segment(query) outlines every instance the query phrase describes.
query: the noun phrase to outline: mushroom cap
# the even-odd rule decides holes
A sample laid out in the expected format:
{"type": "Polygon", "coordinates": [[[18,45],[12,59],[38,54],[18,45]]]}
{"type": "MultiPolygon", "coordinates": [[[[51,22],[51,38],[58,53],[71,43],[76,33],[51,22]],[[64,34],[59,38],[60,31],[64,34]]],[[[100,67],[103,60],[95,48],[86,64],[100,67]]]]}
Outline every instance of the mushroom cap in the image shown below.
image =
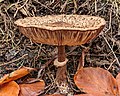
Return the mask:
{"type": "Polygon", "coordinates": [[[26,36],[35,42],[40,43],[52,45],[66,45],[71,46],[84,44],[85,43],[96,37],[101,31],[104,28],[105,24],[106,24],[104,19],[99,17],[94,16],[82,15],[67,15],[61,14],[63,15],[49,15],[41,17],[29,17],[22,19],[17,20],[15,23],[19,28],[20,32],[21,32],[26,36]]]}

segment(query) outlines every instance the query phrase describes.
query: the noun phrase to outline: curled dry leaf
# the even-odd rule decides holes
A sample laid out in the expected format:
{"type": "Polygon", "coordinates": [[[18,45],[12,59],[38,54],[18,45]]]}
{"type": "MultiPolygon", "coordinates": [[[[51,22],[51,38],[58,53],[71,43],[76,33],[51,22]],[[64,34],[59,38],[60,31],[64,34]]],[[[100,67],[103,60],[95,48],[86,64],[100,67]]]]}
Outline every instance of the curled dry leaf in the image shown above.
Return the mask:
{"type": "Polygon", "coordinates": [[[64,96],[66,95],[56,94],[52,94],[48,95],[44,95],[47,96],[64,96]]]}
{"type": "Polygon", "coordinates": [[[19,96],[37,96],[40,91],[44,89],[45,85],[45,84],[43,80],[39,80],[39,82],[35,82],[30,84],[22,84],[18,85],[20,86],[20,91],[19,96]]]}
{"type": "MultiPolygon", "coordinates": [[[[86,94],[81,94],[77,95],[73,95],[76,96],[94,96],[96,95],[86,94]]],[[[56,94],[53,94],[49,95],[44,95],[47,96],[65,96],[67,95],[56,94]]],[[[71,95],[70,94],[70,96],[71,96],[71,95]]]]}
{"type": "Polygon", "coordinates": [[[89,67],[91,68],[83,68],[77,71],[76,75],[74,77],[74,81],[78,88],[82,90],[84,92],[89,93],[87,94],[92,94],[96,96],[118,96],[118,88],[117,83],[114,77],[107,71],[101,68],[93,68],[89,67]]]}
{"type": "Polygon", "coordinates": [[[119,94],[120,92],[120,73],[119,73],[116,78],[117,84],[118,84],[119,94]]]}
{"type": "Polygon", "coordinates": [[[12,82],[9,82],[0,86],[0,96],[18,96],[19,92],[20,89],[18,84],[14,81],[10,81],[12,82]]]}
{"type": "Polygon", "coordinates": [[[36,69],[28,67],[27,67],[23,67],[17,70],[12,72],[13,73],[7,74],[4,76],[2,76],[4,77],[0,79],[0,85],[1,85],[8,82],[15,80],[17,80],[17,79],[22,77],[26,75],[32,71],[36,69]]]}
{"type": "Polygon", "coordinates": [[[98,95],[86,94],[81,94],[77,95],[73,95],[76,96],[98,96],[98,95]]]}

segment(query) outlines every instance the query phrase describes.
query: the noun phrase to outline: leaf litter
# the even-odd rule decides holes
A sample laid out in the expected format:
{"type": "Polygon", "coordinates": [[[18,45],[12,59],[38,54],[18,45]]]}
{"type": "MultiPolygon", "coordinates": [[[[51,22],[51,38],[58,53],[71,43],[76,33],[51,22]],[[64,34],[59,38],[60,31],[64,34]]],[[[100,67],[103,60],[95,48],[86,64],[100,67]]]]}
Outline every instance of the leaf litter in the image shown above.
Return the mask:
{"type": "Polygon", "coordinates": [[[82,92],[78,89],[74,83],[73,78],[75,73],[78,68],[78,65],[81,54],[81,48],[86,47],[88,47],[90,50],[86,53],[85,58],[85,62],[84,66],[87,67],[100,67],[105,69],[112,73],[112,74],[115,78],[120,71],[119,65],[120,57],[120,43],[119,39],[120,35],[119,33],[120,25],[119,27],[120,19],[120,4],[119,0],[97,0],[93,1],[89,0],[85,0],[81,1],[77,0],[65,0],[61,1],[57,0],[52,0],[54,1],[49,0],[43,1],[45,0],[28,0],[24,1],[24,0],[19,1],[15,0],[12,1],[8,0],[1,0],[0,3],[0,46],[1,44],[0,51],[0,77],[13,71],[24,65],[29,67],[36,68],[41,73],[34,72],[31,77],[38,77],[44,79],[44,80],[46,84],[46,88],[43,94],[50,94],[55,93],[55,92],[57,88],[55,84],[54,85],[56,68],[53,66],[52,61],[45,67],[43,67],[45,63],[55,57],[57,52],[53,51],[57,48],[47,45],[41,44],[37,44],[33,42],[24,36],[20,33],[19,33],[17,28],[14,24],[14,21],[20,18],[24,18],[30,16],[42,16],[52,14],[69,14],[92,15],[99,16],[105,18],[105,19],[107,23],[105,28],[103,31],[102,36],[100,33],[100,36],[91,42],[87,44],[81,46],[77,46],[72,52],[70,47],[67,47],[66,50],[69,54],[70,51],[70,54],[66,56],[69,60],[67,67],[68,71],[68,82],[70,86],[72,95],[73,94],[81,94],[82,92]]]}

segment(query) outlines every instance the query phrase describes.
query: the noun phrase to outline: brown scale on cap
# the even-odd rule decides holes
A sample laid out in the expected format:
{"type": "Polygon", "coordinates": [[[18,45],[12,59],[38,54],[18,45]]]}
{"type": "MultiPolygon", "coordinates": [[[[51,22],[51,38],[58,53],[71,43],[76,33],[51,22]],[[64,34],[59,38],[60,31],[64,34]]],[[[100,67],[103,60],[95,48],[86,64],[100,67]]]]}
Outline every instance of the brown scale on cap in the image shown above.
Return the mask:
{"type": "MultiPolygon", "coordinates": [[[[71,46],[80,45],[88,42],[97,36],[101,31],[105,25],[105,20],[102,18],[93,16],[83,15],[47,15],[49,16],[37,17],[29,17],[22,19],[17,20],[15,23],[19,28],[20,32],[22,32],[25,36],[29,38],[35,42],[40,43],[52,45],[57,45],[58,47],[58,62],[63,62],[66,60],[65,51],[65,45],[71,46]]],[[[65,65],[63,66],[58,68],[56,75],[56,80],[60,85],[64,80],[66,83],[66,67],[65,65]]]]}

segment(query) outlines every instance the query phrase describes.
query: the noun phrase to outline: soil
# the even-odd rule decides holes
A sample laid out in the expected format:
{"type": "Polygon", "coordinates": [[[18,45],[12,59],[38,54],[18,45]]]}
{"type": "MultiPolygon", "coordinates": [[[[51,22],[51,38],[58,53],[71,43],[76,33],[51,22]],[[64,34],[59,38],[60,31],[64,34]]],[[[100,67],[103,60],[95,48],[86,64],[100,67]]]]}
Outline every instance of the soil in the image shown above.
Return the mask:
{"type": "Polygon", "coordinates": [[[55,93],[57,89],[56,85],[54,83],[56,73],[57,69],[53,64],[54,59],[55,59],[57,54],[57,50],[56,46],[52,46],[44,44],[40,44],[33,42],[29,39],[19,32],[18,28],[14,23],[17,19],[21,18],[37,16],[42,16],[56,14],[71,14],[86,15],[99,16],[105,19],[106,23],[106,26],[97,38],[91,41],[86,44],[80,46],[76,46],[72,47],[66,46],[66,53],[67,57],[69,60],[67,64],[67,78],[71,94],[76,94],[81,92],[76,86],[74,83],[73,78],[75,73],[78,68],[79,60],[81,56],[81,51],[85,48],[90,49],[86,52],[85,57],[85,67],[100,67],[105,69],[109,71],[113,74],[114,78],[120,71],[120,1],[118,0],[63,0],[0,0],[0,77],[17,69],[22,66],[27,66],[32,67],[37,69],[37,71],[32,73],[24,78],[17,80],[18,83],[22,83],[24,79],[28,78],[31,77],[37,78],[41,78],[45,81],[46,87],[44,92],[41,92],[40,96],[47,94],[55,93]]]}

